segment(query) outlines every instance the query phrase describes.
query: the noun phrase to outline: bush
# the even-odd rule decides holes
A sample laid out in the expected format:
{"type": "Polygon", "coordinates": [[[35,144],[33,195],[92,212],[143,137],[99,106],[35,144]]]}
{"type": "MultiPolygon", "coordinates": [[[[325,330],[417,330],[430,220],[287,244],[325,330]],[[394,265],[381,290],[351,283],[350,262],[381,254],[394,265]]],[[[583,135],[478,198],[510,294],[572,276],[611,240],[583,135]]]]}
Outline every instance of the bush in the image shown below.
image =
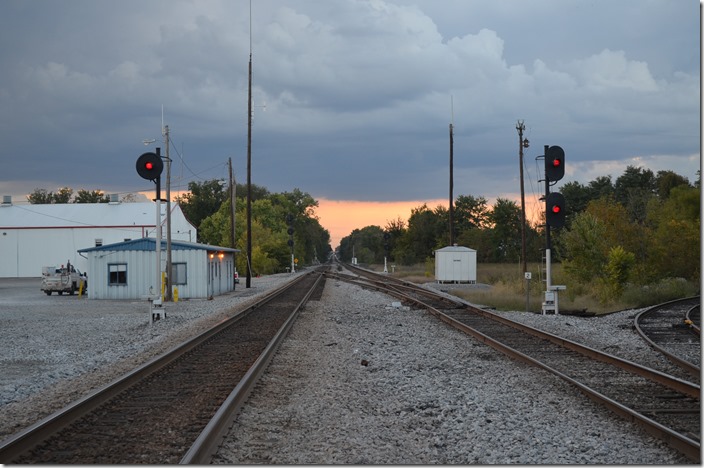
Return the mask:
{"type": "Polygon", "coordinates": [[[695,285],[683,278],[666,278],[654,284],[643,286],[632,285],[627,287],[622,296],[623,301],[633,305],[633,307],[646,307],[666,302],[677,299],[696,296],[700,294],[699,288],[695,285]]]}

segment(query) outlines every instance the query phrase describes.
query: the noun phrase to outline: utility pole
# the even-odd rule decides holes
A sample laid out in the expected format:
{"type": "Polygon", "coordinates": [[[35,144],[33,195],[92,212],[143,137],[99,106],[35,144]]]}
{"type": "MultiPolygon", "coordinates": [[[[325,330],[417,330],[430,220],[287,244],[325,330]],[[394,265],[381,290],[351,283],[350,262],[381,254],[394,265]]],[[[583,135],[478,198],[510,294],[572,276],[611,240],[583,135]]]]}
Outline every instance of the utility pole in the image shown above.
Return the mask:
{"type": "Polygon", "coordinates": [[[231,207],[230,213],[231,227],[231,248],[235,249],[236,247],[235,227],[236,199],[236,188],[234,176],[233,174],[231,158],[228,158],[229,174],[230,199],[231,207]]]}
{"type": "Polygon", "coordinates": [[[527,139],[523,140],[523,131],[525,130],[525,126],[522,120],[517,121],[516,129],[518,130],[519,140],[519,154],[520,176],[521,206],[521,230],[522,250],[521,254],[522,262],[522,270],[524,274],[527,272],[526,245],[526,223],[525,204],[524,185],[523,162],[523,149],[529,147],[529,142],[527,139]]]}
{"type": "Polygon", "coordinates": [[[250,36],[249,40],[250,44],[248,80],[248,125],[247,148],[247,238],[246,284],[246,288],[250,288],[252,275],[251,269],[252,247],[251,205],[252,198],[251,187],[251,147],[252,125],[252,25],[251,0],[250,1],[250,16],[249,20],[250,24],[250,36]]]}
{"type": "Polygon", "coordinates": [[[455,244],[454,235],[453,191],[453,132],[454,114],[452,96],[451,97],[451,122],[449,125],[449,139],[450,143],[449,154],[449,178],[450,176],[449,185],[449,228],[450,232],[449,241],[449,245],[452,246],[455,244]]]}
{"type": "Polygon", "coordinates": [[[167,232],[167,253],[166,270],[165,301],[172,301],[172,262],[171,229],[171,204],[170,181],[170,162],[171,162],[169,150],[169,128],[167,124],[166,126],[163,126],[163,132],[166,154],[166,167],[167,171],[166,186],[166,200],[167,208],[166,212],[167,232]]]}

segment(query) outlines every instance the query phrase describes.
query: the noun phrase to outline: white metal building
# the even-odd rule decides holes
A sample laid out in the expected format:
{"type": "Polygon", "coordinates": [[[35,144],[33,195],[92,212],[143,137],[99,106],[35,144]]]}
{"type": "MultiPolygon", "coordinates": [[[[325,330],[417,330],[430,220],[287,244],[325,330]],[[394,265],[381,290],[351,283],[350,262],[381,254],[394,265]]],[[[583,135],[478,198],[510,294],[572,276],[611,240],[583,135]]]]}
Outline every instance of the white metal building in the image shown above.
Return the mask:
{"type": "MultiPolygon", "coordinates": [[[[78,269],[91,274],[86,258],[79,256],[77,250],[151,236],[155,238],[156,206],[155,202],[135,203],[121,203],[116,201],[109,203],[81,204],[77,203],[14,205],[9,196],[4,196],[0,211],[0,277],[40,277],[43,266],[58,266],[69,261],[78,269]]],[[[196,228],[188,222],[178,204],[172,203],[171,208],[172,240],[192,241],[196,239],[196,228]]],[[[166,204],[162,202],[162,237],[166,239],[166,204]]]]}
{"type": "Polygon", "coordinates": [[[476,284],[476,250],[465,247],[455,245],[442,248],[435,251],[435,276],[437,282],[444,283],[465,283],[476,284]]]}
{"type": "MultiPolygon", "coordinates": [[[[92,299],[142,299],[147,296],[159,294],[161,290],[161,284],[154,285],[157,281],[156,264],[156,238],[143,238],[130,241],[78,250],[80,254],[86,256],[88,261],[88,297],[92,299]]],[[[234,290],[235,254],[238,250],[230,248],[179,241],[171,241],[172,259],[172,284],[177,293],[179,299],[206,298],[226,293],[234,290]]],[[[166,259],[166,241],[162,240],[161,247],[161,271],[165,271],[166,259]]]]}

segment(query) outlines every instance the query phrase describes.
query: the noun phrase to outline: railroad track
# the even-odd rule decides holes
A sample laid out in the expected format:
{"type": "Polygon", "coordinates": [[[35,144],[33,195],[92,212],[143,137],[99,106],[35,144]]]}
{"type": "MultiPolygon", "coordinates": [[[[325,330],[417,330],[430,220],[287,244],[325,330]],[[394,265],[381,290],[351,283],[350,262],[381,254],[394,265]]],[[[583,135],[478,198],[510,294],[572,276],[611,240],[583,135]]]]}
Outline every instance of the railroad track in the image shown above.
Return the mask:
{"type": "Polygon", "coordinates": [[[301,308],[314,292],[322,288],[324,277],[318,270],[301,274],[299,278],[274,291],[242,312],[108,385],[0,443],[0,463],[103,464],[145,464],[208,463],[213,452],[260,374],[268,363],[301,308]]]}
{"type": "Polygon", "coordinates": [[[701,375],[700,297],[694,297],[660,304],[645,310],[636,316],[635,321],[636,330],[652,347],[662,353],[675,364],[697,378],[701,375]]]}
{"type": "Polygon", "coordinates": [[[668,375],[510,320],[459,301],[455,301],[441,295],[396,279],[357,268],[345,266],[359,276],[329,273],[339,279],[353,281],[363,287],[369,278],[367,287],[382,290],[386,277],[391,284],[386,292],[404,301],[426,309],[441,320],[515,359],[543,368],[575,386],[590,398],[663,440],[695,462],[700,462],[701,407],[699,385],[668,375]]]}

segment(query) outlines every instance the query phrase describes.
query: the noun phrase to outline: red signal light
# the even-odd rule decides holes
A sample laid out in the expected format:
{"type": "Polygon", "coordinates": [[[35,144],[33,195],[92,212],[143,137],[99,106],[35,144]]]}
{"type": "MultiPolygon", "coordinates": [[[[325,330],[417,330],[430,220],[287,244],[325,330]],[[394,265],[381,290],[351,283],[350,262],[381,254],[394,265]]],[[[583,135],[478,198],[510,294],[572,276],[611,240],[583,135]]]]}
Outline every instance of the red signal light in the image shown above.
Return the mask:
{"type": "Polygon", "coordinates": [[[562,227],[565,223],[565,211],[564,213],[565,203],[564,196],[558,192],[548,193],[546,200],[546,221],[548,226],[556,228],[562,227]]]}
{"type": "Polygon", "coordinates": [[[136,163],[136,168],[139,175],[143,178],[149,180],[155,180],[159,178],[163,169],[163,162],[160,156],[154,153],[143,153],[138,159],[136,163]]]}
{"type": "Polygon", "coordinates": [[[565,170],[565,157],[564,150],[558,146],[551,146],[547,148],[545,156],[545,172],[546,178],[551,184],[551,185],[563,178],[565,170]]]}

